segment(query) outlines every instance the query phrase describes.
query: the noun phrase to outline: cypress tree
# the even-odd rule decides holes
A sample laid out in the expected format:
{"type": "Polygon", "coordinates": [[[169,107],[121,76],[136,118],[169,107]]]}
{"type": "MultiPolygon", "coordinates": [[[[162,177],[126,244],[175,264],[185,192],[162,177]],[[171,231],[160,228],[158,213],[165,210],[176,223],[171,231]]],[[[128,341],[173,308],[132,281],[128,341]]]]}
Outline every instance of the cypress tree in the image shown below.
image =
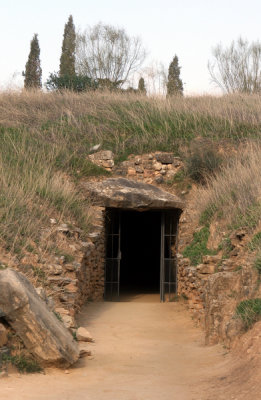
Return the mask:
{"type": "Polygon", "coordinates": [[[34,34],[32,41],[31,39],[30,48],[30,52],[28,58],[28,60],[25,67],[25,72],[23,72],[23,76],[25,77],[24,82],[24,86],[26,89],[35,88],[41,88],[42,86],[42,70],[40,64],[40,49],[39,45],[38,36],[37,34],[34,34]]]}
{"type": "Polygon", "coordinates": [[[167,96],[183,95],[183,83],[181,79],[180,78],[180,71],[181,67],[179,65],[178,59],[177,55],[175,55],[172,62],[170,63],[168,73],[167,92],[167,96]]]}
{"type": "Polygon", "coordinates": [[[143,77],[142,76],[139,80],[138,85],[138,91],[141,93],[146,95],[147,90],[146,92],[145,82],[143,77]]]}
{"type": "Polygon", "coordinates": [[[70,15],[68,21],[65,25],[63,38],[62,49],[62,53],[60,59],[60,66],[59,75],[62,76],[71,76],[75,75],[75,58],[76,40],[75,25],[74,27],[73,19],[72,15],[70,15]]]}

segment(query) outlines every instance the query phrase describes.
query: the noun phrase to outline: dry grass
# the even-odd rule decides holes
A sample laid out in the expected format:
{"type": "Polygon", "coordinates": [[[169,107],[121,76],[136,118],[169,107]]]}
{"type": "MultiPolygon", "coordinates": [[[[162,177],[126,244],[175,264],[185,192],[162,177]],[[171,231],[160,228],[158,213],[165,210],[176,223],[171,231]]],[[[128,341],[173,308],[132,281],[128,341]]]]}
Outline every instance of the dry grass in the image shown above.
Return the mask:
{"type": "MultiPolygon", "coordinates": [[[[257,96],[226,96],[221,98],[207,97],[180,98],[167,100],[160,98],[151,98],[134,95],[116,94],[101,92],[77,94],[69,92],[62,93],[22,92],[5,92],[0,94],[0,133],[1,137],[0,158],[0,242],[13,251],[22,251],[32,239],[36,241],[41,228],[47,224],[49,216],[55,214],[60,220],[73,222],[88,230],[88,204],[77,191],[77,180],[92,175],[104,173],[104,171],[91,165],[87,159],[91,146],[101,143],[103,149],[110,149],[114,151],[118,160],[124,159],[128,154],[159,150],[173,151],[178,155],[182,147],[195,138],[200,136],[212,141],[230,140],[239,141],[248,137],[259,138],[261,130],[261,98],[257,96]]],[[[254,204],[256,185],[249,191],[249,186],[254,173],[248,178],[242,176],[247,173],[242,166],[242,175],[241,190],[246,191],[246,200],[238,200],[238,210],[246,210],[249,204],[254,204]]],[[[219,201],[226,196],[225,192],[214,197],[212,201],[219,201]]],[[[231,179],[237,185],[236,177],[232,179],[232,169],[241,167],[238,160],[239,165],[231,166],[231,179]]],[[[233,195],[230,188],[226,187],[229,199],[233,195]]]]}
{"type": "Polygon", "coordinates": [[[211,220],[215,216],[219,218],[225,218],[228,226],[232,228],[246,227],[251,229],[257,226],[261,218],[261,170],[260,166],[261,154],[261,144],[250,142],[238,151],[236,155],[227,161],[227,164],[222,167],[220,173],[210,180],[207,186],[199,189],[197,193],[198,203],[198,208],[201,215],[201,221],[206,222],[211,220]]]}

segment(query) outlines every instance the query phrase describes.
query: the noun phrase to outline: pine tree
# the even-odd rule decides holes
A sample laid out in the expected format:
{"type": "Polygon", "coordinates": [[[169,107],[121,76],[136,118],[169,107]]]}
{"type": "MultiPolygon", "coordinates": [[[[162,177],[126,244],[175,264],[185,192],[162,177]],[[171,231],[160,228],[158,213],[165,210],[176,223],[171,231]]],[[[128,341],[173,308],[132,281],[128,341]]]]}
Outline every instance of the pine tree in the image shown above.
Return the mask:
{"type": "Polygon", "coordinates": [[[30,52],[28,58],[28,60],[25,67],[25,72],[23,72],[23,76],[25,77],[24,82],[24,86],[26,89],[35,88],[41,88],[42,86],[42,81],[41,83],[42,75],[42,70],[40,64],[40,49],[39,45],[38,36],[37,34],[34,34],[32,41],[31,39],[30,48],[30,52]]]}
{"type": "Polygon", "coordinates": [[[75,58],[76,40],[75,25],[74,27],[73,19],[72,15],[70,15],[68,21],[65,25],[63,39],[62,49],[62,53],[60,59],[60,66],[59,75],[62,76],[71,76],[75,75],[75,58]]]}
{"type": "Polygon", "coordinates": [[[143,77],[142,76],[139,80],[138,87],[138,91],[141,93],[146,95],[147,90],[146,92],[145,82],[143,77]]]}
{"type": "Polygon", "coordinates": [[[170,63],[168,73],[167,92],[167,96],[183,95],[183,83],[181,79],[180,78],[180,71],[181,67],[179,65],[178,59],[177,55],[175,55],[172,62],[170,63]]]}

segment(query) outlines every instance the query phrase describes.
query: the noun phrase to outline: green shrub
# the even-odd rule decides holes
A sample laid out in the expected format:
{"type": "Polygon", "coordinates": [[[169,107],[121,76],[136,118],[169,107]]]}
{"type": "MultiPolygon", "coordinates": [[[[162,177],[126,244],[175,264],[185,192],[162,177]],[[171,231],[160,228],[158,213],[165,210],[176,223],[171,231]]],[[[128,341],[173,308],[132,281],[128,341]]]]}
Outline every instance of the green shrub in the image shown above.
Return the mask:
{"type": "Polygon", "coordinates": [[[45,85],[48,90],[71,90],[75,92],[81,92],[91,90],[96,90],[98,87],[98,82],[86,76],[80,75],[68,75],[68,74],[60,76],[59,75],[58,73],[51,73],[45,85]]]}
{"type": "Polygon", "coordinates": [[[185,248],[183,252],[183,256],[189,258],[191,261],[192,265],[196,265],[202,262],[202,257],[205,255],[212,255],[216,254],[216,251],[207,248],[207,244],[210,232],[208,226],[204,226],[200,231],[194,233],[193,238],[193,240],[190,245],[189,245],[185,248]]]}
{"type": "Polygon", "coordinates": [[[13,356],[7,355],[3,355],[2,358],[3,363],[10,363],[16,367],[21,373],[38,373],[43,371],[42,367],[34,360],[25,356],[26,355],[21,354],[19,355],[13,356]]]}
{"type": "Polygon", "coordinates": [[[245,329],[247,329],[251,328],[254,323],[261,319],[261,298],[257,298],[253,299],[250,299],[242,301],[237,305],[236,310],[236,316],[240,318],[243,321],[245,329]]]}

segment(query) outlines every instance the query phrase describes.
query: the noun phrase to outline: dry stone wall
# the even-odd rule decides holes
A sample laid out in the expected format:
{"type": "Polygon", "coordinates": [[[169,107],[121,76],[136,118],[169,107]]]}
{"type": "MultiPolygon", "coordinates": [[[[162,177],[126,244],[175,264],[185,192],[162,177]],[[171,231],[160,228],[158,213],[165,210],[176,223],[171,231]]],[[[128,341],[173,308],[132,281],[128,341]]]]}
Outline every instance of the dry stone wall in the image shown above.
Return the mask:
{"type": "MultiPolygon", "coordinates": [[[[78,282],[78,294],[77,298],[75,302],[75,306],[77,310],[87,301],[102,301],[104,293],[104,273],[105,251],[105,234],[103,226],[99,227],[96,227],[96,230],[92,232],[89,236],[91,240],[90,242],[86,243],[86,248],[81,265],[76,274],[78,282]]],[[[103,218],[104,213],[101,211],[101,217],[103,218]]]]}
{"type": "MultiPolygon", "coordinates": [[[[244,299],[260,297],[261,291],[258,273],[253,267],[253,259],[254,255],[249,253],[247,246],[248,239],[245,231],[239,230],[230,235],[230,255],[224,258],[221,250],[216,256],[204,256],[201,264],[192,267],[189,259],[179,254],[178,286],[179,294],[187,298],[189,307],[193,315],[194,320],[205,330],[205,336],[206,344],[215,344],[221,341],[227,346],[230,347],[237,336],[242,333],[242,322],[239,318],[235,318],[235,311],[238,304],[244,299]]],[[[186,227],[182,233],[182,225],[181,227],[181,241],[183,245],[180,251],[184,248],[184,242],[188,242],[186,227]]]]}
{"type": "Polygon", "coordinates": [[[90,160],[97,165],[102,167],[116,175],[124,176],[131,179],[143,181],[150,184],[154,183],[159,184],[170,181],[179,170],[183,164],[180,158],[173,155],[174,153],[158,152],[140,155],[130,155],[127,160],[117,165],[114,164],[114,156],[112,152],[107,150],[105,150],[89,155],[90,160]]]}

